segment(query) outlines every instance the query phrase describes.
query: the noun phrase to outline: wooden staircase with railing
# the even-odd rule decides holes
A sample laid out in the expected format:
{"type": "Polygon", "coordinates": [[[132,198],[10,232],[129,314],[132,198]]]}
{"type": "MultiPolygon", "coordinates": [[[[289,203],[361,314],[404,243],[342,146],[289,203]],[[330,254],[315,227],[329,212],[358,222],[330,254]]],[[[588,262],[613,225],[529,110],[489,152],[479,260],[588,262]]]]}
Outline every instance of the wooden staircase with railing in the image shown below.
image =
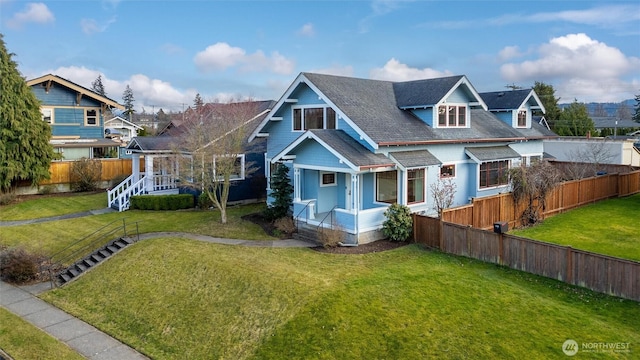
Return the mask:
{"type": "Polygon", "coordinates": [[[145,189],[144,185],[145,181],[145,177],[140,178],[139,180],[134,182],[134,175],[131,175],[115,187],[115,188],[108,190],[108,206],[120,212],[130,209],[130,200],[132,196],[140,195],[145,193],[145,189]]]}

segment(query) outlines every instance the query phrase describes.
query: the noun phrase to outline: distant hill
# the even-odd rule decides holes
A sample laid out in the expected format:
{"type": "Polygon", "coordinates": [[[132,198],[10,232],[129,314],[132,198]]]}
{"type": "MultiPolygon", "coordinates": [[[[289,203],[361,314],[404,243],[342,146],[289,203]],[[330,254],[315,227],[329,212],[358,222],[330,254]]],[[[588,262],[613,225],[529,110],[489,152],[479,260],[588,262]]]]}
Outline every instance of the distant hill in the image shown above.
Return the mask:
{"type": "MultiPolygon", "coordinates": [[[[603,109],[606,111],[607,115],[612,117],[615,116],[618,108],[621,103],[627,105],[629,109],[631,114],[633,114],[637,102],[633,99],[628,99],[618,103],[607,102],[603,103],[599,103],[593,102],[585,104],[590,115],[592,117],[599,105],[602,105],[603,109]]],[[[562,103],[557,105],[562,109],[563,109],[571,104],[569,103],[562,103]]]]}

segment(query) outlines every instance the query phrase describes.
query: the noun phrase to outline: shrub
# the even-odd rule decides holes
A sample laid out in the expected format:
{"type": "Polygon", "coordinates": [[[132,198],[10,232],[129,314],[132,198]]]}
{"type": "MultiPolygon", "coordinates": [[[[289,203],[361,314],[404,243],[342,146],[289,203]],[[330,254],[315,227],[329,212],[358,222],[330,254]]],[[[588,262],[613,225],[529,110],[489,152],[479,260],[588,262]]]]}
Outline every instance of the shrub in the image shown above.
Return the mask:
{"type": "Polygon", "coordinates": [[[210,208],[213,207],[213,202],[209,197],[206,192],[203,191],[199,196],[197,200],[197,206],[201,209],[205,210],[210,208]]]}
{"type": "Polygon", "coordinates": [[[111,188],[113,188],[120,184],[121,183],[129,177],[129,175],[123,174],[122,175],[118,175],[113,178],[110,180],[111,188]]]}
{"type": "Polygon", "coordinates": [[[412,232],[413,221],[410,210],[407,206],[394,203],[385,211],[384,215],[386,219],[383,224],[382,233],[392,241],[406,241],[411,236],[412,232]]]}
{"type": "Polygon", "coordinates": [[[39,190],[39,194],[44,195],[52,194],[56,192],[56,187],[52,185],[48,185],[41,187],[39,190]]]}
{"type": "Polygon", "coordinates": [[[21,284],[38,279],[42,264],[46,258],[44,256],[30,253],[22,248],[11,248],[0,251],[0,278],[5,281],[17,284],[21,284]]]}
{"type": "Polygon", "coordinates": [[[292,234],[296,229],[295,223],[291,217],[283,217],[276,220],[275,219],[274,225],[276,229],[282,233],[287,234],[292,234]]]}
{"type": "Polygon", "coordinates": [[[16,198],[16,197],[15,193],[11,192],[0,192],[0,205],[8,205],[14,202],[16,198]]]}
{"type": "Polygon", "coordinates": [[[178,194],[174,195],[140,195],[131,197],[131,209],[148,210],[168,210],[189,209],[194,207],[194,196],[190,194],[178,194]]]}
{"type": "Polygon", "coordinates": [[[339,229],[333,229],[323,228],[320,232],[320,239],[322,243],[325,248],[333,247],[337,247],[344,239],[344,233],[339,229]]]}
{"type": "Polygon", "coordinates": [[[85,158],[81,158],[81,159],[74,161],[71,167],[71,190],[78,192],[93,191],[98,189],[98,184],[101,178],[101,161],[85,158]]]}

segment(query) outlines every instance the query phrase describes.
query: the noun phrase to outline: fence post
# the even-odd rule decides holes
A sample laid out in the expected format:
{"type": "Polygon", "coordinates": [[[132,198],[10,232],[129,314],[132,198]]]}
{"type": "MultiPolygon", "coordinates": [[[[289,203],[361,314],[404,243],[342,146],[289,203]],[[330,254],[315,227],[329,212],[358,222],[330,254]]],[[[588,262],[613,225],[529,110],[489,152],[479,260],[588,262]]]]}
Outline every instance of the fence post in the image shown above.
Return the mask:
{"type": "Polygon", "coordinates": [[[566,259],[566,277],[565,282],[569,284],[574,284],[572,283],[573,277],[573,250],[571,246],[567,246],[566,259]]]}
{"type": "Polygon", "coordinates": [[[444,251],[444,223],[442,220],[442,218],[439,218],[439,247],[441,251],[444,251]]]}
{"type": "Polygon", "coordinates": [[[503,265],[504,263],[504,254],[503,233],[499,233],[499,254],[498,263],[499,265],[503,265]]]}

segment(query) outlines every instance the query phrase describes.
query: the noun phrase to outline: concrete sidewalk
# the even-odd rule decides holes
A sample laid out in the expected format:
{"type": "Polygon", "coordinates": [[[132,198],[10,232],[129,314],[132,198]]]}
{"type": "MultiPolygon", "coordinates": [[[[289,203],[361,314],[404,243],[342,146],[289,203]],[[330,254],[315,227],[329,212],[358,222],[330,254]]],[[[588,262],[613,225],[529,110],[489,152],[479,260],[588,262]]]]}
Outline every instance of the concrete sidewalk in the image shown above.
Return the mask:
{"type": "Polygon", "coordinates": [[[140,353],[99,330],[38,298],[27,289],[37,292],[48,290],[48,283],[43,283],[30,287],[20,288],[0,281],[0,306],[15,314],[59,340],[63,342],[88,359],[105,360],[149,359],[140,353]]]}

